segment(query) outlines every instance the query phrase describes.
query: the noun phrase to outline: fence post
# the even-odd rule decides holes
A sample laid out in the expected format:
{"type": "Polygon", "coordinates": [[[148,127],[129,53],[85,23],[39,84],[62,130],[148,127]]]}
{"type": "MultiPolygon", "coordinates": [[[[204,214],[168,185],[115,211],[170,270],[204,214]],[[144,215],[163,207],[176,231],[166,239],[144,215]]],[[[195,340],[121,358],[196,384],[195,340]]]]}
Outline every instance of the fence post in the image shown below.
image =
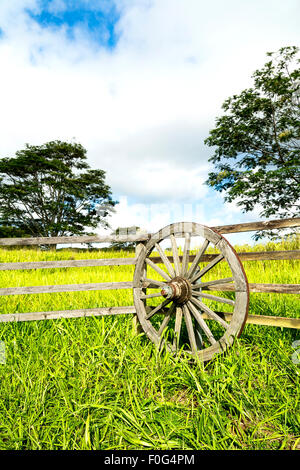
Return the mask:
{"type": "MultiPolygon", "coordinates": [[[[134,314],[133,319],[133,327],[136,335],[137,334],[143,333],[143,329],[142,329],[137,317],[137,314],[134,314]]],[[[145,249],[146,242],[137,242],[136,245],[135,250],[135,254],[136,260],[142,251],[143,252],[145,249]]],[[[147,277],[146,276],[146,267],[143,272],[143,276],[147,277]]]]}

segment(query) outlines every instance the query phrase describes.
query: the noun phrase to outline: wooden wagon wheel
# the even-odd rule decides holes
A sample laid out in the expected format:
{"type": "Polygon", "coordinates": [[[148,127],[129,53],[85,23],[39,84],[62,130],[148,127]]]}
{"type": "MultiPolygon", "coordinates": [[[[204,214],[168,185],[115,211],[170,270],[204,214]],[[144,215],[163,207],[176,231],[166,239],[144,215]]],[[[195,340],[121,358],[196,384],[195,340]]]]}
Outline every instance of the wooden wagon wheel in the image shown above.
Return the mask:
{"type": "Polygon", "coordinates": [[[168,349],[175,352],[179,349],[184,353],[191,355],[197,354],[201,361],[207,361],[217,354],[226,350],[233,342],[234,338],[242,332],[248,313],[249,289],[247,279],[242,265],[235,251],[223,236],[208,227],[195,223],[182,222],[169,225],[153,235],[139,255],[136,265],[133,284],[134,302],[139,321],[148,338],[159,346],[166,345],[168,349]],[[215,247],[217,252],[208,263],[203,265],[203,256],[209,245],[215,247]],[[216,291],[224,284],[230,284],[234,288],[229,297],[224,291],[211,295],[207,289],[216,291]],[[202,240],[194,257],[190,253],[191,240],[195,241],[197,236],[202,240]],[[217,272],[222,264],[222,271],[229,271],[229,277],[225,276],[217,272]],[[165,245],[170,242],[171,255],[165,253],[165,245]],[[181,257],[178,238],[183,238],[183,248],[181,257]],[[225,317],[219,310],[220,305],[230,314],[225,317]],[[155,254],[160,256],[157,264],[150,257],[155,254]]]}

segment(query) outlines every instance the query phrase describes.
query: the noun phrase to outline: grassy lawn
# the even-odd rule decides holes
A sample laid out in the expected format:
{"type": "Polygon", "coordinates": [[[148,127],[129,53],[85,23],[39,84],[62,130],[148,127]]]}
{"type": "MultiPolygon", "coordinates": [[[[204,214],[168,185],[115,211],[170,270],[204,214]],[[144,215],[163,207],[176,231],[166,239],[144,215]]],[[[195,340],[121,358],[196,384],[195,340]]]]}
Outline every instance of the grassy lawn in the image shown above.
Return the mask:
{"type": "MultiPolygon", "coordinates": [[[[300,449],[300,422],[299,389],[300,365],[292,361],[292,342],[300,338],[299,330],[252,325],[246,325],[242,335],[227,353],[204,365],[173,357],[165,350],[159,352],[144,334],[135,335],[131,314],[114,316],[8,323],[0,323],[0,340],[5,343],[6,363],[0,365],[0,449],[272,449],[300,449]]],[[[133,305],[132,290],[76,292],[1,297],[0,314],[23,312],[133,305]]],[[[134,266],[103,267],[10,271],[1,271],[0,287],[4,287],[120,281],[132,281],[134,266]]],[[[249,282],[274,283],[299,283],[299,261],[249,261],[243,263],[249,282]]],[[[134,253],[63,250],[55,252],[30,249],[0,249],[0,262],[6,262],[134,256],[134,253]]],[[[291,317],[300,317],[299,297],[291,294],[250,294],[250,313],[291,317]]],[[[256,251],[291,249],[300,249],[295,242],[255,246],[256,251]]],[[[239,246],[236,251],[254,251],[253,247],[239,246]]],[[[220,277],[225,276],[220,262],[220,277]]]]}

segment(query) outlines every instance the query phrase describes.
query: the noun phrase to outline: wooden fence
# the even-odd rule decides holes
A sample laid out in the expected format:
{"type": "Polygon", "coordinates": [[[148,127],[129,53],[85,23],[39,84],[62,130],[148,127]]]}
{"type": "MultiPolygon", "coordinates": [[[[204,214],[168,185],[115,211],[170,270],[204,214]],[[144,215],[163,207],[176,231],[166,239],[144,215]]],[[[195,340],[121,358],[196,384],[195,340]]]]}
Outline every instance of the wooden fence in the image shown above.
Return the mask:
{"type": "MultiPolygon", "coordinates": [[[[0,238],[0,246],[19,246],[85,243],[136,242],[136,248],[135,257],[126,258],[52,261],[8,263],[0,263],[0,270],[16,270],[58,268],[79,267],[135,265],[140,251],[152,234],[143,233],[134,235],[118,236],[79,236],[46,238],[42,237],[28,238],[0,238]]],[[[70,310],[6,314],[0,315],[0,322],[28,321],[34,320],[96,316],[124,314],[136,314],[134,306],[70,310]]],[[[37,286],[31,287],[9,287],[0,289],[0,296],[48,293],[62,292],[122,289],[129,289],[133,287],[133,281],[124,282],[37,286]]],[[[285,219],[212,227],[214,229],[223,234],[254,231],[266,230],[300,226],[300,218],[285,219]]],[[[238,254],[241,261],[276,260],[289,260],[300,259],[300,250],[284,251],[250,252],[238,254]]],[[[260,315],[248,315],[247,323],[300,329],[300,319],[260,315]]],[[[300,284],[275,284],[249,283],[250,292],[265,293],[300,294],[300,284]]],[[[222,284],[217,290],[227,291],[234,290],[233,285],[222,284]]],[[[217,254],[206,254],[201,257],[200,261],[211,261],[217,254]]],[[[161,263],[160,257],[151,257],[152,262],[161,263]]],[[[230,313],[223,314],[230,319],[230,313]]],[[[194,256],[190,256],[190,261],[194,260],[194,256]]],[[[207,285],[207,290],[213,290],[207,285]]],[[[169,261],[173,261],[171,256],[169,261]]]]}

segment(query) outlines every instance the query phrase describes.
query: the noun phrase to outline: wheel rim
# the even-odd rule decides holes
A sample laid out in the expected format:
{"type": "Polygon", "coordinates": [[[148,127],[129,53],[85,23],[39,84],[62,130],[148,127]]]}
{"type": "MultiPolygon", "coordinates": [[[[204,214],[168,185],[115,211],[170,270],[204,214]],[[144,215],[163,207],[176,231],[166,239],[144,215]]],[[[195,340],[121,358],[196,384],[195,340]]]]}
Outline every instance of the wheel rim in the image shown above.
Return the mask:
{"type": "Polygon", "coordinates": [[[215,355],[224,351],[232,345],[235,337],[241,334],[247,318],[249,297],[248,282],[242,265],[234,249],[223,236],[206,226],[194,223],[183,222],[169,225],[152,236],[138,258],[135,270],[133,286],[134,302],[138,318],[144,331],[150,340],[159,346],[165,345],[169,350],[176,352],[179,348],[185,354],[198,356],[201,361],[211,360],[215,355]],[[210,246],[214,246],[216,252],[207,263],[203,264],[202,257],[210,246]],[[190,254],[191,240],[202,240],[194,255],[190,254]],[[225,284],[230,285],[230,298],[221,289],[225,284]],[[230,276],[220,277],[220,264],[222,260],[222,271],[229,272],[230,276]],[[183,238],[183,247],[181,257],[179,253],[179,238],[183,238]],[[164,245],[169,244],[172,252],[166,256],[164,245]],[[160,260],[157,264],[153,262],[152,254],[157,254],[160,260]],[[225,311],[225,316],[220,313],[220,303],[225,311]]]}

